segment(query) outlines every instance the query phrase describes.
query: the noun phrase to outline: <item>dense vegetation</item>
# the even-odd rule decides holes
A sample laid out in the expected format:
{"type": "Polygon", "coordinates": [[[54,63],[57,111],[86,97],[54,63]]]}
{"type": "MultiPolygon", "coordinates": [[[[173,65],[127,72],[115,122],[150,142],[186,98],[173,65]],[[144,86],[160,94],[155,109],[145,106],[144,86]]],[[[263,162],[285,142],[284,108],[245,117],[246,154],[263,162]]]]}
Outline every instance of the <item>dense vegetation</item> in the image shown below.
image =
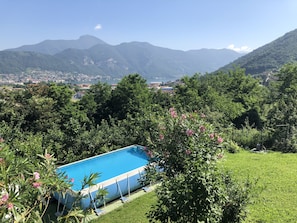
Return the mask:
{"type": "Polygon", "coordinates": [[[222,68],[222,70],[231,69],[235,66],[234,65],[242,67],[246,69],[247,74],[256,75],[273,73],[281,68],[285,64],[295,62],[297,61],[297,47],[296,43],[297,35],[297,29],[287,33],[283,36],[269,43],[238,59],[222,68]]]}
{"type": "MultiPolygon", "coordinates": [[[[71,179],[60,179],[55,172],[55,165],[64,164],[132,144],[147,145],[151,154],[164,170],[161,175],[150,170],[147,180],[151,181],[162,179],[164,183],[157,192],[158,202],[149,215],[152,220],[164,222],[172,221],[177,222],[191,221],[220,222],[240,222],[245,216],[245,208],[248,201],[251,181],[237,182],[228,173],[219,171],[217,167],[217,160],[223,156],[224,150],[237,153],[239,146],[249,149],[265,147],[283,152],[296,152],[295,105],[297,64],[288,64],[281,69],[277,80],[267,87],[260,85],[260,81],[246,74],[244,70],[239,68],[228,72],[202,76],[198,74],[191,77],[186,76],[174,87],[175,93],[169,94],[148,88],[145,80],[139,74],[132,74],[124,77],[113,91],[110,85],[100,82],[92,86],[79,101],[73,100],[72,96],[78,89],[62,84],[29,84],[20,89],[3,88],[0,93],[0,127],[1,141],[0,162],[1,167],[0,184],[2,195],[0,203],[0,220],[20,219],[19,222],[36,221],[43,217],[52,191],[62,191],[71,185],[71,179]],[[188,201],[187,209],[181,209],[181,202],[188,201]],[[165,208],[169,201],[171,209],[165,208]],[[197,211],[202,214],[196,216],[197,211]]],[[[68,216],[58,219],[68,222],[84,215],[79,210],[73,209],[68,216]]],[[[91,185],[94,176],[90,176],[84,184],[91,185]]]]}
{"type": "MultiPolygon", "coordinates": [[[[224,158],[220,160],[219,167],[231,171],[237,179],[245,179],[248,175],[250,179],[257,179],[257,184],[252,199],[253,202],[247,206],[248,215],[244,222],[248,223],[263,222],[296,223],[297,215],[297,190],[295,182],[297,171],[297,154],[282,154],[278,152],[260,153],[253,153],[246,151],[240,151],[240,153],[232,154],[226,152],[224,158]]],[[[92,221],[92,223],[128,223],[132,222],[147,223],[150,221],[145,216],[149,211],[151,206],[156,203],[156,194],[153,192],[144,195],[130,202],[126,203],[116,210],[106,214],[97,219],[92,221]]]]}

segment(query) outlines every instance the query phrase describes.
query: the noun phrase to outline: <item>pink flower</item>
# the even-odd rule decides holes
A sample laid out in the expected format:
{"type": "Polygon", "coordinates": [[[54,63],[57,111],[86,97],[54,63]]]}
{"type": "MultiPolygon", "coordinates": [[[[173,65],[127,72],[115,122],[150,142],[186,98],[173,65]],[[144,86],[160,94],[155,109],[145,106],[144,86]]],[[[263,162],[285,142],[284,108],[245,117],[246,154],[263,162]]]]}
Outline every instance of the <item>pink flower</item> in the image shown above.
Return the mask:
{"type": "Polygon", "coordinates": [[[45,153],[45,157],[47,160],[52,158],[52,155],[47,153],[46,155],[45,153]]]}
{"type": "Polygon", "coordinates": [[[4,142],[4,140],[1,136],[0,139],[0,143],[4,142]]]}
{"type": "Polygon", "coordinates": [[[185,114],[182,114],[181,117],[182,120],[185,120],[187,118],[185,114]]]}
{"type": "Polygon", "coordinates": [[[69,182],[74,183],[74,178],[70,178],[69,181],[69,182]]]}
{"type": "Polygon", "coordinates": [[[214,139],[214,133],[212,133],[209,135],[210,139],[214,139]]]}
{"type": "Polygon", "coordinates": [[[188,155],[191,154],[191,150],[188,149],[184,152],[188,155]]]}
{"type": "Polygon", "coordinates": [[[8,203],[7,205],[7,209],[10,210],[12,210],[14,206],[13,203],[8,203]]]}
{"type": "Polygon", "coordinates": [[[34,188],[38,188],[43,184],[40,182],[33,182],[32,184],[34,188]]]}
{"type": "Polygon", "coordinates": [[[164,135],[162,134],[160,134],[159,137],[160,140],[163,140],[164,139],[164,135]]]}
{"type": "Polygon", "coordinates": [[[150,157],[152,157],[152,153],[149,149],[147,152],[147,155],[150,157]]]}
{"type": "Polygon", "coordinates": [[[203,113],[202,112],[200,117],[202,118],[205,118],[207,116],[203,113]]]}
{"type": "Polygon", "coordinates": [[[3,163],[4,163],[4,158],[0,158],[0,164],[3,163]]]}
{"type": "Polygon", "coordinates": [[[187,137],[188,136],[192,136],[194,133],[194,131],[190,129],[187,129],[186,132],[187,137]]]}
{"type": "Polygon", "coordinates": [[[172,106],[169,110],[169,112],[175,111],[175,110],[172,106]]]}
{"type": "Polygon", "coordinates": [[[219,136],[218,135],[217,142],[219,144],[221,144],[223,142],[223,138],[222,138],[219,136]]]}
{"type": "Polygon", "coordinates": [[[2,202],[6,202],[8,200],[9,196],[8,194],[4,194],[3,196],[2,194],[1,200],[2,202]]]}
{"type": "Polygon", "coordinates": [[[178,117],[176,112],[174,108],[170,108],[169,111],[172,118],[177,118],[178,117]]]}
{"type": "Polygon", "coordinates": [[[34,172],[33,175],[35,180],[41,179],[40,178],[40,174],[38,172],[34,172]]]}
{"type": "Polygon", "coordinates": [[[200,126],[200,128],[199,128],[201,133],[205,132],[206,129],[205,126],[200,126]]]}

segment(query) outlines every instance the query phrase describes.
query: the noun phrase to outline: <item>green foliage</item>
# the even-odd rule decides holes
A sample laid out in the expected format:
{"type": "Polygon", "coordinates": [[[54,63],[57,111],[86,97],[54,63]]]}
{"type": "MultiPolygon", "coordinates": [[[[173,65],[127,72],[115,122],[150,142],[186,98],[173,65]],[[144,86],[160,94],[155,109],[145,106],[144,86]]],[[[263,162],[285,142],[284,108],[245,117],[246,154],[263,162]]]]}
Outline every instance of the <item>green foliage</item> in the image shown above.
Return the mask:
{"type": "Polygon", "coordinates": [[[112,93],[110,104],[112,116],[121,120],[126,118],[128,114],[133,116],[135,114],[140,113],[140,114],[149,109],[151,103],[152,103],[151,99],[151,95],[145,80],[140,75],[136,74],[130,74],[132,75],[125,76],[118,84],[116,88],[112,93]]]}
{"type": "Polygon", "coordinates": [[[91,86],[90,90],[85,94],[79,102],[80,109],[87,113],[87,116],[97,124],[98,124],[104,119],[108,119],[110,114],[110,107],[111,93],[112,91],[111,86],[105,83],[100,83],[100,82],[96,84],[91,86]]]}
{"type": "Polygon", "coordinates": [[[223,175],[223,179],[227,196],[227,202],[224,203],[223,210],[222,219],[219,221],[222,223],[238,223],[243,221],[243,219],[246,219],[247,215],[247,208],[250,203],[251,205],[251,196],[253,196],[254,195],[252,190],[254,190],[256,186],[256,183],[251,181],[250,179],[246,179],[244,183],[239,183],[234,179],[234,175],[232,178],[229,172],[228,174],[223,175]]]}
{"type": "Polygon", "coordinates": [[[226,146],[226,150],[230,153],[235,153],[240,152],[241,148],[239,147],[237,143],[231,140],[231,142],[230,140],[226,146]]]}
{"type": "MultiPolygon", "coordinates": [[[[64,181],[64,178],[58,176],[56,172],[55,162],[55,158],[46,152],[42,155],[29,154],[25,153],[21,156],[17,156],[14,152],[14,150],[3,143],[5,141],[1,137],[0,162],[0,189],[1,193],[0,208],[0,216],[1,222],[40,222],[41,218],[45,215],[45,212],[48,207],[52,194],[55,191],[59,188],[59,190],[66,190],[70,186],[69,182],[64,181]]],[[[34,148],[34,142],[30,145],[34,148]]]]}
{"type": "Polygon", "coordinates": [[[246,55],[239,58],[232,63],[226,66],[221,70],[233,69],[234,65],[239,66],[246,69],[247,73],[250,74],[255,75],[259,74],[268,73],[272,71],[277,71],[281,67],[288,63],[296,62],[297,58],[297,53],[296,55],[297,49],[296,43],[297,35],[297,29],[287,33],[283,36],[270,43],[265,45],[246,55]]]}
{"type": "Polygon", "coordinates": [[[174,98],[176,101],[177,106],[190,111],[193,110],[207,111],[208,115],[214,122],[218,122],[222,126],[227,126],[232,122],[237,126],[241,126],[247,118],[259,127],[261,124],[261,116],[257,117],[254,113],[259,114],[267,94],[267,89],[259,84],[259,80],[245,74],[245,70],[237,68],[227,73],[219,73],[201,76],[197,74],[190,78],[186,77],[182,79],[183,84],[176,87],[176,93],[174,98]],[[255,111],[253,113],[249,111],[255,111]]]}
{"type": "MultiPolygon", "coordinates": [[[[0,94],[0,133],[11,150],[11,154],[5,154],[10,161],[5,164],[6,176],[3,172],[3,181],[10,176],[15,180],[24,169],[25,179],[37,169],[40,173],[45,169],[39,165],[45,160],[35,154],[43,154],[45,149],[57,159],[56,163],[63,164],[99,154],[121,147],[133,144],[148,145],[148,151],[154,164],[148,167],[146,183],[162,179],[162,186],[157,191],[158,202],[149,214],[151,220],[185,222],[191,219],[208,222],[231,221],[238,222],[240,218],[244,218],[245,208],[249,198],[249,183],[240,185],[227,174],[218,170],[217,161],[223,157],[223,149],[236,154],[240,147],[252,149],[260,143],[268,147],[285,152],[297,152],[296,126],[297,64],[290,64],[283,67],[279,73],[277,81],[267,88],[260,85],[258,80],[246,75],[243,68],[228,72],[202,76],[197,74],[192,77],[184,77],[179,85],[175,86],[175,94],[170,95],[157,91],[149,90],[145,80],[139,74],[132,74],[123,78],[113,91],[109,85],[100,83],[93,85],[80,101],[70,100],[73,92],[69,85],[58,84],[37,84],[27,85],[20,90],[1,89],[0,94]],[[180,115],[175,109],[168,110],[172,105],[185,113],[180,115]],[[156,173],[156,164],[162,171],[156,173]]],[[[21,187],[35,196],[26,195],[27,202],[32,202],[37,194],[29,185],[21,187]]],[[[40,213],[45,210],[44,204],[39,210],[34,206],[32,213],[40,213]]],[[[56,184],[50,184],[45,193],[58,188],[56,184]]],[[[50,174],[54,167],[47,166],[50,174]]],[[[20,178],[20,185],[27,183],[20,178]]],[[[16,197],[15,188],[11,198],[16,197]]],[[[34,214],[37,219],[41,216],[34,214]]],[[[78,210],[77,215],[82,214],[78,210]]]]}
{"type": "Polygon", "coordinates": [[[237,144],[243,148],[250,149],[256,148],[258,143],[259,144],[264,144],[268,141],[270,134],[269,130],[265,128],[259,130],[249,125],[248,121],[246,121],[246,125],[244,126],[240,129],[232,129],[229,137],[237,144]]]}
{"type": "Polygon", "coordinates": [[[288,64],[282,68],[278,74],[278,83],[274,85],[272,89],[274,98],[272,100],[273,105],[268,115],[268,126],[274,130],[272,135],[273,143],[273,148],[280,151],[287,152],[297,152],[296,137],[296,130],[295,126],[297,121],[297,115],[296,117],[297,107],[296,99],[297,93],[297,64],[288,64]]]}
{"type": "Polygon", "coordinates": [[[171,108],[168,114],[163,119],[159,119],[159,132],[152,132],[150,137],[148,138],[149,148],[147,153],[151,156],[152,164],[147,167],[148,170],[146,178],[156,180],[156,175],[150,176],[150,174],[157,174],[161,180],[161,185],[157,190],[157,204],[153,206],[148,215],[151,222],[224,222],[228,221],[239,222],[244,217],[243,213],[247,204],[249,198],[248,193],[244,193],[246,187],[241,188],[227,176],[219,171],[216,164],[217,160],[221,159],[223,155],[221,146],[223,139],[205,119],[205,114],[190,113],[186,113],[179,115],[175,109],[171,108]],[[151,169],[157,167],[160,171],[152,172],[151,169]]]}

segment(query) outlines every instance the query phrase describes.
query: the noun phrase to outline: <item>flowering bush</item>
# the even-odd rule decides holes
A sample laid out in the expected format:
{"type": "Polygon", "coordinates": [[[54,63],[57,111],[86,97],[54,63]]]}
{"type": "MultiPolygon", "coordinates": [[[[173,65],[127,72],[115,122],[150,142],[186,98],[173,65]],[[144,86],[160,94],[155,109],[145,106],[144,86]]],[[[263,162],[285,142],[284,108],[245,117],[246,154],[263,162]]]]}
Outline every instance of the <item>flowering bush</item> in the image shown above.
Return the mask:
{"type": "Polygon", "coordinates": [[[169,114],[162,118],[162,120],[159,119],[159,128],[157,132],[151,133],[151,135],[148,139],[149,148],[152,152],[158,163],[158,166],[164,170],[163,173],[170,177],[174,176],[178,173],[183,173],[188,167],[189,163],[199,161],[200,164],[206,165],[212,165],[217,160],[218,154],[222,152],[221,144],[223,143],[223,139],[206,120],[206,115],[193,112],[195,113],[182,114],[179,116],[177,111],[173,108],[170,107],[169,114]]]}
{"type": "MultiPolygon", "coordinates": [[[[158,119],[159,125],[158,131],[152,132],[148,140],[148,149],[151,154],[153,165],[148,165],[146,180],[151,181],[158,178],[162,182],[160,186],[157,190],[158,201],[148,214],[151,222],[221,222],[225,219],[231,220],[236,223],[238,217],[244,207],[235,202],[232,203],[228,198],[234,191],[226,189],[234,182],[229,180],[227,185],[225,179],[226,174],[222,173],[217,167],[216,162],[224,156],[222,145],[224,141],[222,137],[206,120],[206,115],[197,112],[184,114],[180,114],[172,107],[168,114],[158,119]],[[235,212],[225,211],[226,207],[236,210],[236,214],[237,218],[229,217],[235,212]],[[228,207],[231,203],[232,208],[228,207]]],[[[244,194],[241,199],[245,202],[248,197],[244,194]]],[[[239,189],[238,195],[241,194],[239,189]]],[[[232,187],[237,189],[240,187],[232,187]]]]}
{"type": "Polygon", "coordinates": [[[70,187],[70,183],[59,176],[57,174],[55,170],[55,158],[46,152],[44,155],[37,155],[36,157],[16,156],[13,149],[9,148],[2,139],[0,143],[0,222],[41,222],[49,204],[51,198],[52,192],[59,190],[65,190],[70,187]]]}

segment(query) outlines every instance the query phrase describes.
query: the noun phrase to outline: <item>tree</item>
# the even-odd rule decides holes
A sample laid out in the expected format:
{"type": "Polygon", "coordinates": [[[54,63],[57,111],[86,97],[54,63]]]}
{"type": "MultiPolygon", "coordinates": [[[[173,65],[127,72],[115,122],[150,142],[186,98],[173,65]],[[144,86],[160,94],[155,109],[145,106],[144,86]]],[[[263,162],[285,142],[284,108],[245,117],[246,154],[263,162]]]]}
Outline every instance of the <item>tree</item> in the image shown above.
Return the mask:
{"type": "Polygon", "coordinates": [[[143,112],[147,112],[152,102],[151,98],[151,94],[146,83],[146,80],[142,78],[139,74],[132,74],[125,76],[118,84],[114,91],[113,89],[111,100],[110,101],[111,115],[116,118],[121,119],[125,119],[128,114],[133,115],[138,113],[142,114],[143,112]]]}
{"type": "Polygon", "coordinates": [[[297,103],[296,99],[297,95],[297,63],[293,64],[288,64],[282,67],[279,73],[277,74],[278,80],[272,88],[272,107],[268,115],[268,126],[274,130],[271,138],[273,139],[272,143],[275,150],[279,150],[285,152],[297,152],[297,140],[296,136],[297,132],[296,126],[297,118],[297,103]]]}
{"type": "Polygon", "coordinates": [[[98,82],[97,84],[91,86],[90,91],[89,89],[80,101],[79,100],[80,109],[86,112],[89,118],[95,122],[96,124],[100,124],[100,122],[104,119],[108,119],[110,114],[109,107],[109,102],[111,99],[111,95],[112,91],[111,86],[105,83],[98,82]]]}

